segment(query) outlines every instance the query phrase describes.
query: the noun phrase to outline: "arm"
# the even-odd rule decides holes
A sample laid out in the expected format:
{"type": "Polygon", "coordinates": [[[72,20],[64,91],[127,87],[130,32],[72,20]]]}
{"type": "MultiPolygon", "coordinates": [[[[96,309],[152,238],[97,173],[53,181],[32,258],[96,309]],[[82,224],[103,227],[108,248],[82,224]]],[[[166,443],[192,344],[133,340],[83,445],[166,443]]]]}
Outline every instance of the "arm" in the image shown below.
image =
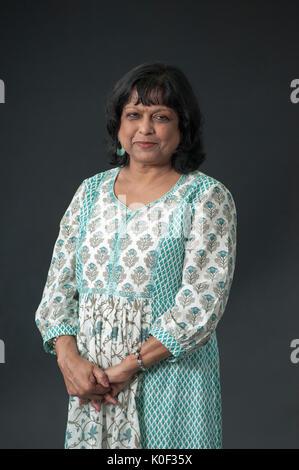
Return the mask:
{"type": "MultiPolygon", "coordinates": [[[[150,336],[142,345],[140,352],[140,356],[143,363],[146,368],[170,356],[171,356],[171,352],[158,340],[154,336],[150,336]]],[[[125,371],[129,374],[134,374],[139,371],[140,368],[135,354],[131,354],[126,357],[123,361],[123,367],[125,371]]]]}
{"type": "MultiPolygon", "coordinates": [[[[41,301],[37,309],[35,316],[36,325],[42,335],[44,348],[46,352],[57,355],[57,361],[64,378],[69,395],[77,396],[85,402],[98,399],[105,393],[111,403],[115,403],[114,399],[107,393],[110,388],[106,374],[98,367],[90,363],[79,355],[76,339],[78,324],[78,292],[76,282],[76,252],[79,235],[80,214],[85,192],[85,181],[83,181],[75,193],[60,222],[59,234],[55,243],[49,270],[41,301]],[[54,337],[58,338],[54,349],[51,341],[54,337]]],[[[93,401],[93,406],[98,409],[98,405],[93,401]]]]}
{"type": "Polygon", "coordinates": [[[54,247],[46,281],[42,295],[41,301],[35,313],[35,322],[42,336],[44,349],[47,353],[56,354],[49,339],[63,335],[76,335],[78,322],[78,291],[77,293],[75,274],[77,241],[79,233],[79,219],[81,207],[85,192],[85,183],[83,181],[75,193],[71,201],[60,222],[59,232],[54,247]]]}
{"type": "Polygon", "coordinates": [[[192,205],[190,230],[185,245],[185,254],[183,266],[181,287],[176,294],[173,306],[155,320],[148,333],[153,336],[169,349],[172,355],[167,361],[174,362],[200,348],[204,346],[209,340],[224,312],[228,299],[233,279],[236,257],[236,238],[237,216],[235,204],[232,196],[228,189],[220,182],[216,182],[194,199],[192,205]]]}

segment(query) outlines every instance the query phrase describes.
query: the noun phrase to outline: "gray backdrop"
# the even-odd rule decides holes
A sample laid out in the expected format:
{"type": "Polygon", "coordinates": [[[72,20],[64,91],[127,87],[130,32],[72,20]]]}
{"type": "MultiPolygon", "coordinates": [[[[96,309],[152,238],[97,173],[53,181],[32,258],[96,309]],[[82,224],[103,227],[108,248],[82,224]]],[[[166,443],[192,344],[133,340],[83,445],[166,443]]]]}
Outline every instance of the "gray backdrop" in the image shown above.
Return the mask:
{"type": "Polygon", "coordinates": [[[291,340],[299,337],[298,304],[295,300],[298,285],[297,210],[299,92],[293,103],[291,99],[291,81],[299,78],[298,61],[298,1],[152,1],[106,2],[86,0],[14,1],[1,2],[0,27],[0,77],[5,85],[5,103],[0,104],[0,136],[2,208],[1,253],[1,305],[0,336],[5,346],[5,363],[0,363],[0,448],[63,448],[67,409],[67,392],[55,358],[43,351],[41,337],[34,323],[34,313],[40,301],[60,220],[78,185],[83,179],[110,168],[106,157],[104,107],[107,93],[116,81],[131,68],[146,61],[161,60],[181,67],[189,78],[198,97],[205,119],[204,135],[207,158],[201,170],[223,182],[233,194],[238,212],[238,249],[234,281],[226,311],[217,328],[221,367],[224,448],[298,448],[299,414],[299,364],[291,361],[291,340]]]}

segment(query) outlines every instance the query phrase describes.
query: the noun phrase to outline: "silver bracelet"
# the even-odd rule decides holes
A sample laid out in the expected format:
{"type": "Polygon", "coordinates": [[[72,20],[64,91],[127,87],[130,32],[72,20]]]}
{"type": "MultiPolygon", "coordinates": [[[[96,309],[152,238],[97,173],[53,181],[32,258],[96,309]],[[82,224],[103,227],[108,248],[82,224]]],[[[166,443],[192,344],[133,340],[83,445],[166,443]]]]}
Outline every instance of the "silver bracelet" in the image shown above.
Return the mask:
{"type": "Polygon", "coordinates": [[[59,337],[55,337],[51,339],[52,346],[55,352],[56,352],[55,348],[56,342],[58,338],[59,337]]]}
{"type": "Polygon", "coordinates": [[[140,350],[139,350],[134,354],[136,354],[138,363],[140,367],[140,371],[146,371],[146,369],[140,356],[140,350]]]}

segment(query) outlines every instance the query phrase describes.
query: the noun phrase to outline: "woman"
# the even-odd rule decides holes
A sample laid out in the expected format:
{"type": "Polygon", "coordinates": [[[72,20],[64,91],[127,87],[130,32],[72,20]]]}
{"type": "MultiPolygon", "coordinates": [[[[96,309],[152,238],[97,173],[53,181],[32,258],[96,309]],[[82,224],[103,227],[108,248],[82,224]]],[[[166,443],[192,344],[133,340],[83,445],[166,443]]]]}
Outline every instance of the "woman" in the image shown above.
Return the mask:
{"type": "Polygon", "coordinates": [[[198,170],[205,157],[202,146],[202,118],[196,98],[187,79],[180,69],[159,62],[143,64],[128,72],[111,91],[107,105],[107,125],[112,168],[85,179],[80,185],[62,219],[42,299],[36,313],[36,323],[42,335],[45,351],[55,354],[69,394],[69,404],[65,448],[160,448],[173,449],[222,448],[221,398],[218,349],[215,329],[226,307],[233,278],[236,254],[236,208],[230,191],[219,181],[198,170]]]}

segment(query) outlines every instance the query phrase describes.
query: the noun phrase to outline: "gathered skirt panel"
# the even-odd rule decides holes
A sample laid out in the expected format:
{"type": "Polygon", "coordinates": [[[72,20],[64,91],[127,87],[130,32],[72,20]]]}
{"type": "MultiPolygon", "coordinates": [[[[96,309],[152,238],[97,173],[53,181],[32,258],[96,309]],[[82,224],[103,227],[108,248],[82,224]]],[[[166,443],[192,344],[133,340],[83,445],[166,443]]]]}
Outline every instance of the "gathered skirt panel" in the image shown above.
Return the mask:
{"type": "MultiPolygon", "coordinates": [[[[146,449],[222,448],[221,398],[218,350],[215,332],[208,343],[201,349],[175,362],[161,361],[147,368],[146,372],[137,374],[129,386],[117,395],[118,405],[102,404],[100,412],[94,409],[90,403],[80,406],[78,397],[69,397],[68,416],[65,440],[65,448],[70,449],[82,448],[89,449],[146,449]]],[[[88,293],[80,296],[79,329],[77,336],[78,349],[81,356],[103,369],[118,364],[129,354],[136,352],[147,338],[151,319],[151,310],[150,299],[136,298],[132,300],[122,297],[88,293]]]]}
{"type": "MultiPolygon", "coordinates": [[[[102,369],[118,364],[129,354],[136,352],[140,346],[145,332],[148,331],[150,319],[150,304],[149,299],[140,299],[134,298],[131,302],[128,298],[86,293],[80,296],[79,313],[79,330],[77,336],[78,349],[81,356],[102,369]]],[[[90,403],[79,406],[79,397],[69,397],[68,418],[66,433],[65,448],[105,448],[114,449],[141,448],[141,440],[138,416],[135,399],[138,385],[138,373],[129,386],[117,395],[118,405],[106,404],[101,406],[100,412],[94,409],[90,403]]]]}

